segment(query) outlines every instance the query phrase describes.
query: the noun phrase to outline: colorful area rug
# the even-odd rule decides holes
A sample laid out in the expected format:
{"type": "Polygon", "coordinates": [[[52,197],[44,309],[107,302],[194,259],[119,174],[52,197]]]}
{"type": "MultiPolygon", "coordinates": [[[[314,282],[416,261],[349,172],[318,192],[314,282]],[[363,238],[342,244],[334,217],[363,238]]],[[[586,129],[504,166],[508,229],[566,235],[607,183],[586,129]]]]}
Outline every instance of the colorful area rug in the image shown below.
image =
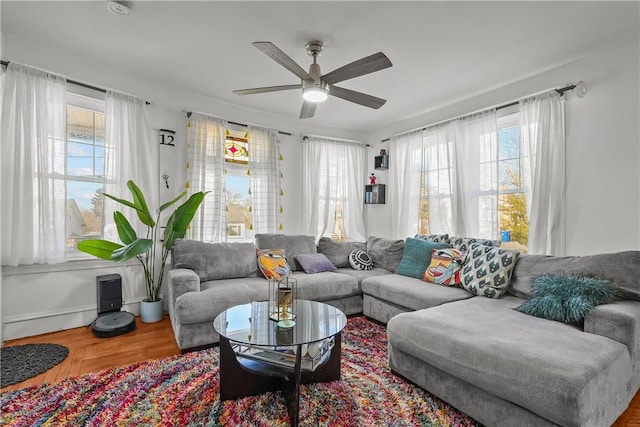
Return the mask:
{"type": "Polygon", "coordinates": [[[68,348],[57,344],[27,344],[0,348],[0,367],[1,365],[0,387],[4,387],[13,384],[18,383],[47,371],[54,366],[62,362],[67,356],[69,352],[68,348]]]}
{"type": "MultiPolygon", "coordinates": [[[[130,426],[151,425],[176,426],[286,426],[289,420],[282,396],[277,392],[225,402],[219,402],[219,349],[213,349],[150,361],[67,379],[58,384],[34,386],[20,390],[0,393],[0,425],[7,426],[43,425],[60,426],[100,426],[109,425],[130,426]]],[[[387,365],[387,341],[384,327],[372,323],[363,318],[351,318],[343,332],[342,345],[342,380],[334,382],[302,386],[301,393],[300,424],[307,426],[476,426],[472,419],[414,385],[391,373],[387,365]]]]}

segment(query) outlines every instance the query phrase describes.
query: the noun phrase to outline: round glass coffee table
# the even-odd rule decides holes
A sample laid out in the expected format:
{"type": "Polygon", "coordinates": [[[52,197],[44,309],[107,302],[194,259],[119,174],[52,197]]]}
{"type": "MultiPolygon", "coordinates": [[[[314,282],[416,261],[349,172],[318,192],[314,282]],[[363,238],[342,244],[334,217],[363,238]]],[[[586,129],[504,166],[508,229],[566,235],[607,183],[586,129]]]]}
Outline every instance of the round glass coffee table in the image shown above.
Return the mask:
{"type": "Polygon", "coordinates": [[[300,384],[340,380],[341,332],[347,321],[346,317],[338,308],[319,302],[296,299],[295,310],[295,325],[289,328],[279,327],[277,323],[269,318],[267,301],[250,303],[233,307],[223,312],[214,319],[213,327],[220,336],[220,400],[226,400],[259,394],[269,391],[282,390],[285,398],[290,419],[293,426],[298,424],[300,384]]]}

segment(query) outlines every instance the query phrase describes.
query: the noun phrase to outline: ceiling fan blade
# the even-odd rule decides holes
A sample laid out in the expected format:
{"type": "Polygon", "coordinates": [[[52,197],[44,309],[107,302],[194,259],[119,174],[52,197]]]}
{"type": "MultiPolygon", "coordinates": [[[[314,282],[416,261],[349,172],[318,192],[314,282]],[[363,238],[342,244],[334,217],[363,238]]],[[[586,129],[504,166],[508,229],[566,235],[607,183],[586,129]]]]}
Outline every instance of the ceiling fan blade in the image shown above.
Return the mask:
{"type": "Polygon", "coordinates": [[[288,85],[272,86],[265,87],[253,88],[238,90],[232,91],[238,95],[245,95],[262,93],[280,91],[296,89],[301,89],[303,85],[299,84],[292,85],[288,85]]]}
{"type": "Polygon", "coordinates": [[[317,104],[312,102],[304,101],[300,114],[300,119],[309,118],[313,117],[314,116],[317,104]]]}
{"type": "Polygon", "coordinates": [[[313,80],[313,78],[300,66],[281,50],[272,43],[263,41],[259,42],[253,42],[253,45],[272,59],[303,80],[313,80]]]}
{"type": "Polygon", "coordinates": [[[391,61],[381,52],[377,53],[353,62],[337,69],[321,77],[325,83],[331,84],[336,83],[378,71],[392,66],[391,61]]]}
{"type": "Polygon", "coordinates": [[[343,99],[352,102],[375,109],[379,109],[383,105],[386,103],[386,100],[374,96],[351,90],[335,86],[330,86],[329,94],[343,99]]]}

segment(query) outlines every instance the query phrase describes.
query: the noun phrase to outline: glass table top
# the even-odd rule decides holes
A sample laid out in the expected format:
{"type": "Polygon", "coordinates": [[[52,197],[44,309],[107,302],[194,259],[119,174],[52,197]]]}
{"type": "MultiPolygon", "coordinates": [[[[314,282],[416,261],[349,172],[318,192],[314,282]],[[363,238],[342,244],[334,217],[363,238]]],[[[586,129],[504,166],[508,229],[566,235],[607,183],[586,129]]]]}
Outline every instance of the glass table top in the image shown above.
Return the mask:
{"type": "Polygon", "coordinates": [[[238,343],[265,346],[288,346],[306,344],[326,339],[335,335],[342,331],[347,321],[346,316],[338,308],[319,302],[303,300],[296,300],[295,309],[296,313],[295,326],[288,328],[282,328],[278,326],[276,321],[268,319],[268,301],[257,302],[236,306],[224,311],[215,318],[213,325],[216,332],[230,340],[238,343]]]}

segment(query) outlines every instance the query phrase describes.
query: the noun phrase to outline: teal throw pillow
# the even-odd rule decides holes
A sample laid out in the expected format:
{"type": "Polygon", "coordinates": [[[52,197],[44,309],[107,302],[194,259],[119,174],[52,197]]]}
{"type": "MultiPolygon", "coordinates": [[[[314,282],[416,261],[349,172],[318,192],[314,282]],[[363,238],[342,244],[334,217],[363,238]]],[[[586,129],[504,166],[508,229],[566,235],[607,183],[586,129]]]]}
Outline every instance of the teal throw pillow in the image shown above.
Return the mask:
{"type": "Polygon", "coordinates": [[[405,242],[403,255],[395,273],[398,274],[419,279],[422,279],[424,273],[431,261],[431,253],[433,249],[440,249],[449,248],[449,245],[445,243],[437,243],[427,240],[411,238],[407,238],[405,242]]]}
{"type": "Polygon", "coordinates": [[[563,275],[547,275],[535,278],[533,288],[533,298],[526,301],[516,309],[525,314],[570,324],[580,324],[589,310],[598,305],[612,302],[615,296],[615,285],[609,281],[586,277],[563,275]]]}

